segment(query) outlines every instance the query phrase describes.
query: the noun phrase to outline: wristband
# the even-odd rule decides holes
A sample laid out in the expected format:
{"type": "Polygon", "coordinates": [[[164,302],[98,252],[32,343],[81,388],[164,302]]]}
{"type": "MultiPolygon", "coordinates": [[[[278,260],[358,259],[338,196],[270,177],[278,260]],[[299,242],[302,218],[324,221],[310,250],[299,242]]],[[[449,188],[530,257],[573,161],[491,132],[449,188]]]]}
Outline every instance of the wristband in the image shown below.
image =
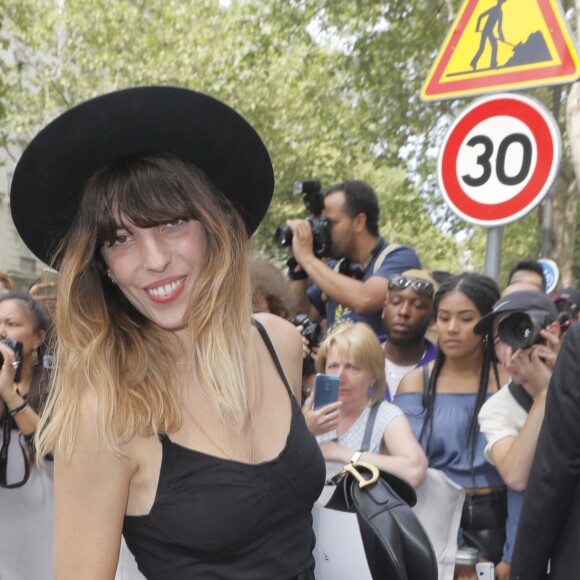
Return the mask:
{"type": "Polygon", "coordinates": [[[21,413],[27,408],[28,408],[29,404],[27,400],[25,400],[22,404],[17,407],[13,409],[9,409],[8,412],[10,416],[10,417],[14,417],[21,413]]]}
{"type": "Polygon", "coordinates": [[[362,451],[357,451],[359,450],[355,451],[350,460],[350,463],[355,464],[359,461],[363,453],[362,451]]]}

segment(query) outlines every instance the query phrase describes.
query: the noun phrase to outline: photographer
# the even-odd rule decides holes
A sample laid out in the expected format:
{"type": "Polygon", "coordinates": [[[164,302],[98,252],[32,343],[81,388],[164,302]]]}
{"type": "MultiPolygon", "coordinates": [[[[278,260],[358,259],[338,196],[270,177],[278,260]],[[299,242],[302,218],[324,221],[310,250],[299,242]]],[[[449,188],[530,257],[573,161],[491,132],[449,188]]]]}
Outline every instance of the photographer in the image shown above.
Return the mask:
{"type": "Polygon", "coordinates": [[[525,497],[522,508],[513,555],[511,574],[512,580],[566,580],[577,577],[580,566],[580,553],[578,549],[580,534],[580,473],[578,460],[580,453],[580,325],[572,324],[566,334],[556,362],[547,395],[544,421],[538,438],[536,452],[530,469],[525,497]],[[550,561],[550,576],[545,575],[550,561]]]}
{"type": "Polygon", "coordinates": [[[420,267],[419,259],[412,249],[385,242],[378,233],[379,205],[374,190],[363,181],[350,180],[330,187],[324,194],[324,207],[322,215],[330,221],[333,259],[327,264],[314,253],[312,227],[310,221],[297,219],[286,222],[292,231],[292,249],[297,265],[290,273],[293,290],[300,301],[300,310],[305,312],[310,301],[310,318],[314,320],[326,319],[328,331],[347,320],[368,323],[377,334],[384,334],[384,328],[381,318],[382,308],[387,291],[389,275],[420,267]],[[308,288],[308,277],[313,285],[308,288]]]}
{"type": "Polygon", "coordinates": [[[488,441],[484,452],[487,460],[495,466],[508,487],[508,518],[506,524],[506,540],[501,561],[497,567],[497,577],[501,580],[508,579],[517,526],[525,489],[544,414],[547,390],[560,342],[556,307],[546,295],[539,291],[517,291],[502,295],[492,311],[475,326],[475,333],[485,334],[492,328],[497,358],[506,368],[511,380],[482,406],[478,417],[480,428],[488,441]]]}
{"type": "Polygon", "coordinates": [[[44,343],[49,324],[49,318],[43,307],[26,293],[12,291],[0,297],[0,412],[0,513],[5,524],[0,533],[0,545],[2,549],[2,559],[0,573],[2,580],[15,580],[26,578],[41,580],[52,578],[53,492],[53,471],[52,462],[46,462],[36,465],[32,440],[39,421],[39,415],[49,382],[49,371],[43,364],[43,353],[44,343]]]}

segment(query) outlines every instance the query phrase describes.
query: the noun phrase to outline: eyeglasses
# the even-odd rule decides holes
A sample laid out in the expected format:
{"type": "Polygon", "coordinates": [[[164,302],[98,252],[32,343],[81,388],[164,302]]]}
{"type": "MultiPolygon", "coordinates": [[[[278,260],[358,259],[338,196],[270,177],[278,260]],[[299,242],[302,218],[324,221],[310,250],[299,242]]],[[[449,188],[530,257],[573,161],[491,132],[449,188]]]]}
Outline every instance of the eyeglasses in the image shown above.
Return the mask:
{"type": "Polygon", "coordinates": [[[397,274],[389,276],[389,290],[402,290],[410,286],[416,293],[423,295],[433,295],[434,288],[432,283],[424,279],[407,277],[397,274]]]}

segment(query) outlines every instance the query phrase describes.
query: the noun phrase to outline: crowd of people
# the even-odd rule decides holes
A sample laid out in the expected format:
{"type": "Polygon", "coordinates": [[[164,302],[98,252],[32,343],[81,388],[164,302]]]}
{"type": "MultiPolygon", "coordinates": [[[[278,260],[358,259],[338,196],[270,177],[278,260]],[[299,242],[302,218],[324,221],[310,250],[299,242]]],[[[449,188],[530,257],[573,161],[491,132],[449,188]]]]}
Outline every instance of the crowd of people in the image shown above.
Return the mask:
{"type": "MultiPolygon", "coordinates": [[[[275,183],[267,149],[248,122],[223,103],[194,91],[165,87],[144,87],[103,95],[76,107],[51,122],[27,147],[16,169],[10,193],[15,224],[24,241],[41,261],[57,268],[21,292],[6,274],[0,274],[0,396],[1,400],[0,513],[9,523],[0,534],[0,577],[7,580],[57,578],[116,578],[123,540],[147,579],[233,578],[315,578],[311,509],[328,501],[332,479],[347,463],[367,462],[407,480],[420,494],[431,512],[424,525],[435,547],[447,507],[431,485],[435,478],[459,491],[456,524],[445,520],[445,557],[471,547],[479,561],[493,562],[498,580],[568,579],[578,566],[580,399],[578,359],[580,292],[568,287],[548,297],[543,269],[534,258],[516,263],[504,288],[484,274],[435,272],[424,267],[413,249],[383,239],[378,230],[380,207],[372,186],[360,180],[343,181],[325,190],[323,216],[329,220],[332,248],[330,261],[315,255],[310,221],[290,219],[292,261],[287,273],[265,258],[250,259],[249,238],[266,213],[275,183]],[[337,399],[321,407],[315,406],[317,374],[339,376],[337,399]]],[[[476,580],[476,566],[458,560],[449,572],[440,553],[440,579],[476,580]]]]}

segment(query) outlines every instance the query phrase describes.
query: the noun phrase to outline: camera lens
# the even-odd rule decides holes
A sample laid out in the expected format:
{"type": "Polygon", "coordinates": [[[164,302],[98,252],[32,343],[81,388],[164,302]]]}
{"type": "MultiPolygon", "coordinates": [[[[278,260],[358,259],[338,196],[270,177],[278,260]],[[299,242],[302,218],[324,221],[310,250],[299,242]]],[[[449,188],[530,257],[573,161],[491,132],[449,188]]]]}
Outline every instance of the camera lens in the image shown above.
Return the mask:
{"type": "Polygon", "coordinates": [[[531,316],[524,312],[514,312],[502,320],[498,327],[498,334],[501,340],[510,346],[515,350],[521,348],[526,348],[535,342],[539,334],[540,327],[531,316]]]}
{"type": "Polygon", "coordinates": [[[277,228],[275,233],[274,238],[279,247],[288,247],[292,244],[293,234],[292,230],[288,225],[284,225],[277,228]]]}
{"type": "Polygon", "coordinates": [[[533,332],[533,326],[529,323],[532,321],[526,320],[522,320],[514,329],[514,335],[518,340],[527,341],[533,332]]]}

